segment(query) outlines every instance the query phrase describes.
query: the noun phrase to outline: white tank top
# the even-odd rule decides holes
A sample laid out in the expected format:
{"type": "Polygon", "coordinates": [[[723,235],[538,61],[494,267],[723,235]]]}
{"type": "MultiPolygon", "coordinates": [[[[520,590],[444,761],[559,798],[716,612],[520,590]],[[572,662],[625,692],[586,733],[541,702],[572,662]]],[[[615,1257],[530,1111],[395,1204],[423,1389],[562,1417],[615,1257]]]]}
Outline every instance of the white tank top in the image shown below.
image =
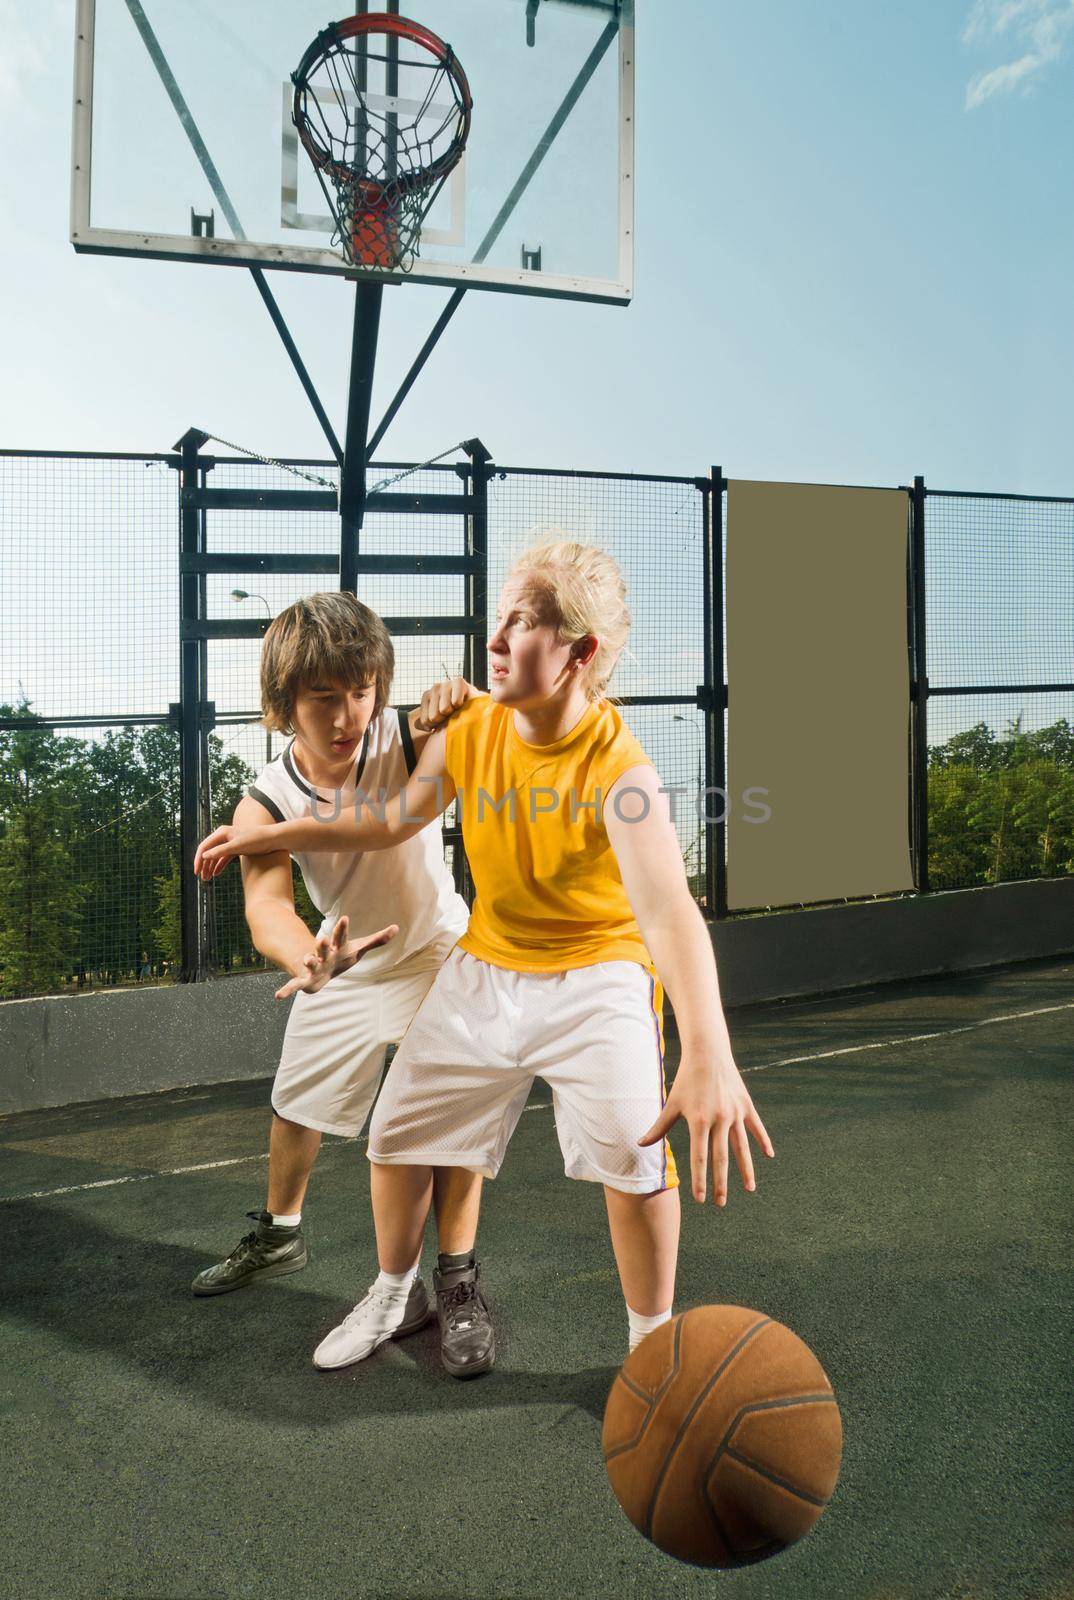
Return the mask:
{"type": "MultiPolygon", "coordinates": [[[[341,914],[349,916],[349,937],[361,937],[394,922],[400,926],[396,938],[362,957],[355,971],[367,979],[379,978],[447,935],[460,938],[468,923],[468,911],[444,859],[441,822],[437,820],[398,845],[379,851],[293,853],[311,900],[323,917],[317,936],[328,936],[341,914]]],[[[416,761],[407,717],[388,707],[370,723],[344,787],[338,791],[316,789],[316,815],[328,820],[352,807],[360,790],[365,808],[392,798],[404,787],[416,761]]],[[[313,788],[294,762],[293,742],[263,770],[247,792],[279,821],[310,817],[313,788]]]]}

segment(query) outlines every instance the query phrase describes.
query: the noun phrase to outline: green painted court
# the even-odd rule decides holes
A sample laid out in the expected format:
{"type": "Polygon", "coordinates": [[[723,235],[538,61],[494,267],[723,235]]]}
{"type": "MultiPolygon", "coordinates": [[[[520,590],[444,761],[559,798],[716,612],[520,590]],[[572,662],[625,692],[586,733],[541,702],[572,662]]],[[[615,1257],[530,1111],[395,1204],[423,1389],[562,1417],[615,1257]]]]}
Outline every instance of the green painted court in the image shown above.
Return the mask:
{"type": "Polygon", "coordinates": [[[686,1202],[677,1307],[720,1301],[755,1306],[791,1326],[819,1355],[841,1403],[846,1448],[836,1496],[810,1537],[772,1562],[736,1573],[701,1572],[664,1558],[628,1525],[608,1489],[599,1446],[603,1404],[627,1337],[599,1188],[562,1179],[549,1102],[537,1094],[520,1123],[501,1177],[486,1190],[481,1253],[502,1347],[494,1373],[462,1385],[439,1368],[435,1326],[341,1373],[317,1373],[312,1346],[366,1288],[374,1258],[363,1142],[326,1141],[305,1210],[312,1261],[301,1275],[206,1301],[189,1296],[192,1275],[232,1243],[264,1190],[268,1083],[208,1087],[12,1116],[2,1120],[4,1587],[20,1600],[264,1600],[366,1596],[382,1600],[723,1595],[749,1600],[1062,1600],[1072,1594],[1070,1069],[1074,966],[1068,959],[876,988],[847,997],[732,1010],[736,1056],[778,1149],[751,1198],[734,1186],[725,1212],[686,1202]]]}

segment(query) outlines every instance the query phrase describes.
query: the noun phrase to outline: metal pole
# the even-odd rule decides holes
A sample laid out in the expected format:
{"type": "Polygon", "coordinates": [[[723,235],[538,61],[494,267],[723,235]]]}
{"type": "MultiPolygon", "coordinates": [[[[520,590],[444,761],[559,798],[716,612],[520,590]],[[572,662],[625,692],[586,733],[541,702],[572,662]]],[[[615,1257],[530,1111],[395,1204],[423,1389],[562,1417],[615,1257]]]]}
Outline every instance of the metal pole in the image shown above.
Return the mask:
{"type": "MultiPolygon", "coordinates": [[[[714,759],[713,727],[716,702],[712,631],[713,597],[713,573],[712,562],[713,484],[711,478],[696,480],[702,499],[702,576],[703,618],[702,633],[703,655],[703,683],[698,690],[698,702],[704,714],[698,764],[703,770],[703,777],[699,774],[698,792],[694,798],[695,811],[699,806],[701,790],[713,785],[714,759]]],[[[713,823],[707,819],[709,810],[706,806],[704,823],[698,811],[699,829],[704,828],[704,855],[705,913],[708,918],[714,918],[716,899],[716,837],[713,823]]]]}
{"type": "Polygon", "coordinates": [[[479,643],[473,633],[465,636],[466,677],[479,689],[488,691],[488,658],[484,645],[488,635],[488,484],[492,474],[491,456],[479,439],[467,440],[464,447],[471,462],[467,472],[470,493],[475,501],[474,511],[466,518],[466,555],[480,561],[479,570],[466,577],[466,617],[480,622],[483,631],[479,643]]]}
{"type": "Polygon", "coordinates": [[[928,684],[926,646],[925,517],[926,490],[924,476],[914,476],[911,503],[911,539],[910,560],[912,595],[912,745],[911,766],[914,875],[919,893],[929,893],[928,832],[928,754],[927,721],[928,684]]]}
{"type": "MultiPolygon", "coordinates": [[[[180,690],[179,713],[180,751],[180,852],[181,982],[195,982],[204,976],[202,937],[202,883],[192,874],[194,853],[200,839],[203,748],[201,646],[199,639],[186,637],[186,624],[199,621],[199,575],[185,572],[180,577],[180,690]]],[[[195,505],[186,503],[182,491],[198,489],[204,476],[199,454],[209,436],[191,428],[176,445],[180,453],[180,548],[183,555],[199,555],[202,535],[201,514],[195,505]]]]}
{"type": "MultiPolygon", "coordinates": [[[[266,607],[266,632],[273,619],[271,609],[267,600],[263,595],[236,588],[231,591],[231,598],[238,602],[249,599],[258,601],[266,607]]],[[[267,727],[265,731],[266,741],[266,765],[272,762],[272,732],[267,727]]]]}
{"type": "MultiPolygon", "coordinates": [[[[197,710],[199,802],[196,818],[199,838],[211,831],[213,824],[209,737],[214,723],[215,706],[209,701],[209,660],[207,639],[199,639],[198,644],[198,706],[197,710]]],[[[217,963],[216,914],[216,896],[195,880],[198,888],[203,890],[200,895],[201,921],[198,946],[197,979],[202,981],[217,963]]],[[[208,617],[207,574],[198,574],[198,618],[204,621],[208,617]]],[[[198,508],[198,554],[207,554],[207,512],[205,508],[198,508]]],[[[199,462],[199,488],[207,488],[208,472],[213,469],[199,462]]]]}
{"type": "Polygon", "coordinates": [[[357,563],[360,532],[364,515],[369,420],[383,290],[381,282],[356,284],[346,436],[340,491],[341,539],[340,558],[340,589],[357,593],[357,563]]]}
{"type": "MultiPolygon", "coordinates": [[[[708,588],[711,606],[711,626],[705,631],[711,654],[710,671],[714,694],[708,717],[708,736],[706,742],[706,789],[719,788],[725,797],[727,789],[727,762],[725,715],[728,703],[728,687],[724,677],[724,573],[723,550],[723,499],[726,483],[721,466],[713,466],[710,478],[709,517],[708,588]]],[[[721,821],[707,823],[710,844],[707,882],[713,918],[720,919],[727,917],[726,799],[721,798],[721,821]]],[[[710,808],[707,796],[706,811],[710,808]]]]}
{"type": "MultiPolygon", "coordinates": [[[[469,631],[464,637],[463,675],[480,690],[488,691],[488,663],[485,643],[488,633],[488,501],[487,490],[492,471],[490,454],[478,438],[463,442],[470,464],[456,468],[474,502],[474,509],[467,515],[465,525],[465,554],[478,562],[477,572],[467,573],[465,580],[465,619],[480,621],[482,632],[480,638],[469,631]]],[[[461,827],[449,829],[445,836],[452,846],[452,871],[457,892],[472,906],[475,890],[464,850],[461,827]]]]}

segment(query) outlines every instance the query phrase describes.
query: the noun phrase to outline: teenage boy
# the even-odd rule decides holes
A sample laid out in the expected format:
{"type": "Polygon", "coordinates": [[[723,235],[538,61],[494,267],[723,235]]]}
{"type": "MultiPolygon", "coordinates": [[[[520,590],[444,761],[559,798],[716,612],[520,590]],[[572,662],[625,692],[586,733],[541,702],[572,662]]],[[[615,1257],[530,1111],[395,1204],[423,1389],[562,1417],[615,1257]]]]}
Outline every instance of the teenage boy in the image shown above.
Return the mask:
{"type": "MultiPolygon", "coordinates": [[[[291,857],[285,850],[242,862],[246,916],[254,946],[290,975],[276,998],[294,997],[273,1089],[267,1198],[263,1211],[247,1213],[257,1223],[229,1255],[194,1278],[194,1295],[216,1295],[302,1269],[308,1259],[300,1213],[323,1133],[354,1138],[365,1123],[382,1075],[387,1045],[400,1041],[437,973],[466,927],[468,914],[444,860],[441,829],[436,826],[391,851],[295,854],[305,887],[323,919],[315,938],[295,910],[291,857]]],[[[394,668],[393,644],[379,616],[346,592],[325,592],[301,600],[278,615],[265,634],[260,670],[263,719],[269,729],[294,736],[282,754],[266,766],[234,812],[235,826],[247,827],[317,815],[327,819],[356,804],[378,805],[403,790],[430,732],[475,693],[462,678],[439,683],[426,693],[418,710],[404,717],[387,705],[394,668]]],[[[438,1169],[433,1186],[440,1252],[433,1278],[444,1366],[456,1377],[474,1376],[492,1367],[496,1342],[474,1255],[481,1177],[458,1168],[438,1169]]],[[[382,1318],[386,1303],[404,1307],[393,1338],[415,1332],[435,1315],[424,1284],[411,1274],[382,1274],[346,1322],[382,1318]]],[[[346,1365],[330,1336],[313,1355],[319,1368],[346,1365]]]]}

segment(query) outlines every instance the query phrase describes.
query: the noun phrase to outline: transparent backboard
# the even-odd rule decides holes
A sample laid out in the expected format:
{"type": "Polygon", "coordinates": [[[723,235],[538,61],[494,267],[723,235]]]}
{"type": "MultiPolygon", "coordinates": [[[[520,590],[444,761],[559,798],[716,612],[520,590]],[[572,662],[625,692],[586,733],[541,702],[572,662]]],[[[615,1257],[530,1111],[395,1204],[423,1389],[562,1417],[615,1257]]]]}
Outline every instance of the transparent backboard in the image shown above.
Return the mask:
{"type": "MultiPolygon", "coordinates": [[[[71,237],[77,251],[356,275],[331,237],[335,228],[314,169],[292,126],[292,74],[313,38],[350,8],[333,15],[332,0],[77,0],[71,237]]],[[[444,184],[423,224],[417,261],[409,273],[363,272],[364,276],[624,303],[631,299],[633,256],[633,0],[402,0],[401,10],[450,43],[467,74],[474,104],[466,154],[444,184]]],[[[382,105],[404,118],[408,109],[403,86],[382,105]]],[[[386,89],[370,72],[369,95],[386,89]]]]}

